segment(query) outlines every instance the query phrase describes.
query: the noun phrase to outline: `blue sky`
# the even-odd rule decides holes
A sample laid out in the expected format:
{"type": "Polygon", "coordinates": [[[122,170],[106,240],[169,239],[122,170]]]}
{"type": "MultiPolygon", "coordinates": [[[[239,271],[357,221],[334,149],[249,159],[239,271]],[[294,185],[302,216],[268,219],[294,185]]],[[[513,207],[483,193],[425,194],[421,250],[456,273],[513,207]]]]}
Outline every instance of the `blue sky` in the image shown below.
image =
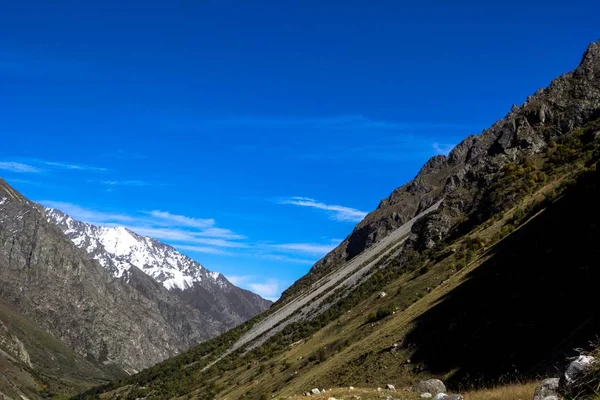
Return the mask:
{"type": "Polygon", "coordinates": [[[366,212],[374,209],[382,198],[414,176],[428,157],[445,152],[467,135],[480,132],[552,78],[576,66],[586,45],[600,36],[598,21],[600,5],[592,1],[548,2],[506,1],[491,5],[460,1],[430,1],[420,5],[399,1],[218,1],[121,2],[31,1],[7,2],[0,7],[0,116],[0,175],[29,197],[98,224],[121,224],[174,245],[212,270],[222,272],[234,282],[273,299],[349,233],[366,212]]]}

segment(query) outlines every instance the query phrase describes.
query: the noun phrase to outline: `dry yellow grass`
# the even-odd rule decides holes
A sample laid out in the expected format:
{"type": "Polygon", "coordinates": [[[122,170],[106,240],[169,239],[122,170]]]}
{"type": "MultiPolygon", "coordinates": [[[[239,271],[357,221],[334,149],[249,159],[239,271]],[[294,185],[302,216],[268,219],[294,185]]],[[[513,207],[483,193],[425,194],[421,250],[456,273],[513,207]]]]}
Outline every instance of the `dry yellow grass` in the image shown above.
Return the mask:
{"type": "MultiPolygon", "coordinates": [[[[384,399],[391,395],[394,399],[411,400],[419,399],[419,396],[415,393],[400,389],[394,392],[383,389],[379,391],[375,389],[356,388],[352,391],[347,388],[334,388],[324,394],[307,397],[302,395],[287,397],[281,397],[280,399],[300,400],[301,399],[326,400],[333,397],[338,400],[356,399],[358,397],[362,400],[367,400],[384,399]]],[[[528,382],[530,383],[505,385],[487,389],[483,389],[467,392],[463,394],[465,400],[531,400],[538,382],[528,382]]]]}
{"type": "Polygon", "coordinates": [[[500,386],[488,389],[483,389],[464,393],[465,400],[531,400],[538,382],[529,382],[529,383],[500,386]]]}

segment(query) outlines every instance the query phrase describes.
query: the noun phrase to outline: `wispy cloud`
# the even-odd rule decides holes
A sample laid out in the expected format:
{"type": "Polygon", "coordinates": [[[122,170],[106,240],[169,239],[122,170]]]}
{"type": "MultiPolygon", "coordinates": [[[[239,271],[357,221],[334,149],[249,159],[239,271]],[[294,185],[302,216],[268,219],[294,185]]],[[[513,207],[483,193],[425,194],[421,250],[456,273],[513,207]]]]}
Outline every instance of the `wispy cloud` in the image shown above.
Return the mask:
{"type": "Polygon", "coordinates": [[[251,279],[253,279],[253,276],[248,276],[250,275],[245,276],[235,275],[227,275],[226,278],[229,281],[233,284],[237,286],[239,286],[245,283],[246,283],[251,279]]]}
{"type": "Polygon", "coordinates": [[[448,155],[448,153],[456,146],[453,144],[441,144],[436,142],[432,144],[434,151],[439,154],[448,155]]]}
{"type": "Polygon", "coordinates": [[[279,201],[279,204],[285,204],[312,208],[327,211],[331,219],[338,221],[349,222],[360,222],[368,213],[357,209],[339,205],[333,205],[320,202],[308,197],[292,197],[279,201]]]}
{"type": "Polygon", "coordinates": [[[151,186],[156,185],[151,183],[139,180],[120,180],[122,181],[114,180],[106,180],[99,182],[103,185],[108,186],[127,186],[138,187],[151,186]]]}
{"type": "Polygon", "coordinates": [[[71,203],[47,200],[43,200],[39,202],[48,207],[57,209],[79,220],[97,225],[110,227],[123,226],[140,235],[166,241],[175,246],[190,251],[224,255],[228,253],[225,249],[238,249],[250,247],[247,243],[239,240],[246,236],[236,234],[230,230],[214,226],[216,222],[212,219],[203,219],[185,216],[164,211],[143,212],[139,215],[132,215],[94,210],[82,207],[71,203]]]}
{"type": "Polygon", "coordinates": [[[21,161],[4,161],[0,162],[0,169],[9,170],[12,172],[35,173],[39,173],[44,172],[49,173],[53,170],[66,170],[75,171],[98,172],[106,172],[110,169],[105,168],[80,164],[60,162],[36,159],[22,159],[16,158],[21,161]]]}
{"type": "Polygon", "coordinates": [[[180,226],[186,226],[200,228],[207,228],[212,227],[216,224],[214,219],[203,219],[187,217],[182,215],[171,214],[171,213],[164,211],[157,210],[149,211],[149,214],[156,218],[163,219],[163,220],[177,224],[180,226]]]}
{"type": "Polygon", "coordinates": [[[274,279],[270,279],[265,282],[260,283],[256,282],[247,284],[250,290],[264,298],[272,301],[276,301],[279,297],[282,290],[280,283],[274,279]]]}
{"type": "Polygon", "coordinates": [[[174,247],[180,250],[184,251],[188,251],[207,254],[221,255],[225,255],[230,256],[235,255],[232,253],[218,248],[201,246],[187,245],[176,244],[174,247]]]}
{"type": "Polygon", "coordinates": [[[305,116],[233,116],[216,120],[204,119],[202,124],[235,125],[282,126],[317,126],[330,128],[347,129],[379,129],[396,130],[445,128],[462,129],[469,129],[473,126],[460,124],[435,121],[402,121],[379,119],[372,118],[361,114],[350,114],[346,115],[309,117],[305,116]]]}
{"type": "Polygon", "coordinates": [[[266,279],[262,279],[259,277],[251,275],[227,275],[226,278],[233,284],[248,289],[264,298],[268,300],[275,301],[279,298],[282,291],[286,286],[278,280],[270,278],[266,279]]]}
{"type": "Polygon", "coordinates": [[[326,244],[304,243],[288,243],[286,244],[277,244],[271,246],[275,249],[292,251],[302,253],[317,255],[324,255],[334,249],[337,246],[334,244],[326,244]]]}
{"type": "Polygon", "coordinates": [[[43,160],[43,164],[47,165],[47,166],[59,169],[76,170],[81,171],[104,172],[110,171],[106,168],[84,165],[74,164],[58,162],[44,161],[43,160]]]}
{"type": "Polygon", "coordinates": [[[42,200],[38,202],[45,206],[59,210],[79,220],[93,224],[105,225],[117,223],[129,223],[135,221],[134,217],[127,215],[118,213],[104,212],[88,209],[71,203],[58,201],[46,200],[42,200]]]}
{"type": "Polygon", "coordinates": [[[308,265],[312,265],[318,260],[314,257],[309,259],[305,258],[294,257],[286,255],[269,253],[260,253],[253,256],[262,259],[275,261],[287,263],[308,265]]]}
{"type": "Polygon", "coordinates": [[[12,172],[21,173],[40,173],[44,171],[37,167],[31,165],[13,161],[0,161],[0,170],[4,170],[12,172]]]}

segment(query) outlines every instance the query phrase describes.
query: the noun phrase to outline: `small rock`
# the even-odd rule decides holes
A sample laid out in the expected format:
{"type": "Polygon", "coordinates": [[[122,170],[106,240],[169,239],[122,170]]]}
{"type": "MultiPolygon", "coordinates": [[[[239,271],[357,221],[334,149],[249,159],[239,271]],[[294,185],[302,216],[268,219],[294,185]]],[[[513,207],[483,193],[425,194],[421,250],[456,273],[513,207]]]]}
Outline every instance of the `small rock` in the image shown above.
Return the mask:
{"type": "Polygon", "coordinates": [[[316,395],[321,393],[319,389],[317,388],[315,388],[311,390],[311,394],[312,394],[316,395]]]}
{"type": "Polygon", "coordinates": [[[386,389],[393,391],[397,390],[396,389],[395,386],[391,384],[387,384],[386,387],[386,389]]]}
{"type": "Polygon", "coordinates": [[[543,400],[547,397],[552,396],[558,396],[559,378],[549,378],[542,381],[540,385],[536,388],[534,393],[533,400],[543,400]]]}
{"type": "Polygon", "coordinates": [[[349,386],[349,390],[354,390],[354,387],[353,386],[349,386]]]}
{"type": "Polygon", "coordinates": [[[428,379],[430,380],[419,381],[412,389],[418,393],[428,393],[433,394],[444,393],[446,392],[446,388],[444,384],[441,380],[437,379],[428,379]]]}
{"type": "Polygon", "coordinates": [[[447,398],[448,396],[447,394],[443,393],[437,393],[433,398],[433,400],[443,400],[447,398]]]}
{"type": "Polygon", "coordinates": [[[377,392],[381,392],[382,390],[379,386],[377,389],[377,392]]]}
{"type": "Polygon", "coordinates": [[[380,291],[378,298],[383,298],[387,296],[387,295],[386,293],[382,291],[381,293],[380,291]]]}
{"type": "Polygon", "coordinates": [[[311,393],[309,392],[305,392],[304,395],[307,396],[311,396],[311,393]]]}
{"type": "Polygon", "coordinates": [[[425,393],[421,393],[420,396],[421,398],[426,399],[432,398],[432,394],[427,392],[423,392],[425,393]]]}
{"type": "Polygon", "coordinates": [[[458,394],[450,394],[445,397],[444,400],[464,400],[464,397],[462,395],[458,394]]]}

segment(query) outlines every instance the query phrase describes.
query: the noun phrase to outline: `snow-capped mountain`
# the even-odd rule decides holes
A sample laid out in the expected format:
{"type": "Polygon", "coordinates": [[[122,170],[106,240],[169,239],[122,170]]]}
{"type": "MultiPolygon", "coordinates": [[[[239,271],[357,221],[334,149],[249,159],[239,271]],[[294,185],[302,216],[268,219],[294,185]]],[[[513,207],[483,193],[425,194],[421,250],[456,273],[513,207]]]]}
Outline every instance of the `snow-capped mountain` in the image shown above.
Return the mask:
{"type": "Polygon", "coordinates": [[[228,283],[222,274],[209,271],[195,261],[180,253],[172,247],[164,244],[150,237],[143,237],[123,227],[101,227],[78,221],[55,209],[49,208],[45,210],[49,221],[57,224],[76,246],[83,249],[118,278],[124,277],[132,266],[137,267],[163,285],[167,289],[177,288],[183,290],[191,288],[194,284],[206,280],[222,286],[228,283]]]}
{"type": "Polygon", "coordinates": [[[210,271],[194,260],[180,253],[172,247],[150,237],[143,237],[124,227],[102,227],[79,221],[56,209],[46,208],[45,210],[48,221],[58,226],[69,239],[78,247],[86,251],[88,255],[112,273],[114,277],[133,285],[137,282],[131,282],[133,268],[140,270],[167,289],[176,292],[183,301],[202,311],[221,318],[225,315],[231,322],[227,324],[232,326],[242,322],[267,309],[272,303],[255,294],[237,287],[230,283],[222,274],[210,271]]]}

